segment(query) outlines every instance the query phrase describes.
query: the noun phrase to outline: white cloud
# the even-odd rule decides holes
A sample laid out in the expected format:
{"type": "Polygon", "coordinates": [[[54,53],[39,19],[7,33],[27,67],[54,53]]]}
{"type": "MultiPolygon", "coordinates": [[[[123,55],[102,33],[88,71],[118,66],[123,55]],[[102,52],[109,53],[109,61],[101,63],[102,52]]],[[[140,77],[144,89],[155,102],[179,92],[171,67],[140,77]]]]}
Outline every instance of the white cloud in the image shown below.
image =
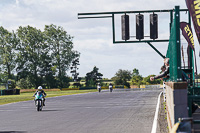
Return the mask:
{"type": "Polygon", "coordinates": [[[16,5],[20,4],[19,3],[19,0],[16,0],[16,5]]]}

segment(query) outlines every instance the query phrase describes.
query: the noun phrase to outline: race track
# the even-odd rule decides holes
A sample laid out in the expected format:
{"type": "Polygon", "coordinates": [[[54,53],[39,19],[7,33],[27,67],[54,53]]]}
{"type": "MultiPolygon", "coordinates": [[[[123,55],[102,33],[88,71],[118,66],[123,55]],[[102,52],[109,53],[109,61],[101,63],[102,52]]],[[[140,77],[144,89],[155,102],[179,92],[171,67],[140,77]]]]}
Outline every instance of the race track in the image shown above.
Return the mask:
{"type": "Polygon", "coordinates": [[[119,89],[121,90],[115,90],[111,93],[106,90],[100,93],[97,92],[93,93],[84,94],[49,98],[46,99],[46,105],[41,112],[37,112],[33,101],[22,102],[18,103],[9,104],[0,106],[0,133],[12,133],[12,131],[16,131],[13,133],[81,133],[150,133],[152,127],[157,101],[158,96],[161,90],[150,90],[144,91],[136,90],[138,91],[119,89]]]}

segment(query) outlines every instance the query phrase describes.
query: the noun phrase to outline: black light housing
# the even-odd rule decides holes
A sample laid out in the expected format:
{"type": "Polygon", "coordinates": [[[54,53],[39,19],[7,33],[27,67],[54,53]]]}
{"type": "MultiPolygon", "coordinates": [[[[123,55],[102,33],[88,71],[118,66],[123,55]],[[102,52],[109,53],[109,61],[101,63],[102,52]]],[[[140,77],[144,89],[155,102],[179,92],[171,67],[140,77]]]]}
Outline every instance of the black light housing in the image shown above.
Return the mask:
{"type": "Polygon", "coordinates": [[[137,16],[136,14],[136,39],[140,39],[138,40],[144,39],[144,16],[142,14],[138,14],[137,16]]]}
{"type": "Polygon", "coordinates": [[[129,28],[129,15],[125,15],[127,14],[123,15],[122,14],[121,19],[122,33],[122,40],[129,40],[130,39],[129,28]]]}
{"type": "Polygon", "coordinates": [[[153,13],[154,14],[150,14],[150,38],[153,39],[157,39],[158,37],[158,15],[153,13]]]}

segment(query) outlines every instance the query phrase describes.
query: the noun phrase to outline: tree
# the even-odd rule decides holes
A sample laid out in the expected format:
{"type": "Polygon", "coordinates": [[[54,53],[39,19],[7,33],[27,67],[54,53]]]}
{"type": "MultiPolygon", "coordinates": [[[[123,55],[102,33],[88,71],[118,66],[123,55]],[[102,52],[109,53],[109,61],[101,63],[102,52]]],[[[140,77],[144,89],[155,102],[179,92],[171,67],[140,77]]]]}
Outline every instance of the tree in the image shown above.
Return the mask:
{"type": "Polygon", "coordinates": [[[68,70],[71,63],[73,59],[80,56],[80,53],[76,52],[78,51],[73,50],[73,44],[72,39],[74,38],[67,34],[67,33],[62,27],[58,26],[51,24],[53,25],[46,25],[44,31],[44,33],[46,37],[48,46],[49,46],[51,53],[52,66],[56,71],[57,76],[58,78],[59,86],[61,89],[64,85],[63,84],[64,81],[63,80],[66,75],[66,71],[68,70]]]}
{"type": "Polygon", "coordinates": [[[14,70],[16,63],[16,50],[15,52],[16,45],[18,42],[18,40],[14,32],[11,33],[2,27],[0,27],[0,63],[1,71],[5,74],[7,79],[11,79],[13,77],[12,75],[12,71],[14,70]]]}
{"type": "Polygon", "coordinates": [[[69,78],[66,73],[73,59],[74,59],[80,56],[80,53],[74,50],[73,49],[72,37],[69,35],[67,33],[62,27],[58,27],[54,25],[46,25],[44,32],[33,27],[29,26],[24,27],[20,26],[17,30],[16,34],[8,32],[7,30],[0,26],[0,81],[3,82],[8,79],[15,78],[13,74],[15,69],[15,71],[17,74],[17,80],[23,79],[24,80],[28,79],[35,88],[40,85],[42,85],[46,88],[58,87],[60,88],[69,86],[69,78]]]}
{"type": "Polygon", "coordinates": [[[139,74],[139,70],[135,68],[133,70],[132,76],[138,76],[139,74]]]}
{"type": "Polygon", "coordinates": [[[85,78],[86,80],[86,86],[96,86],[97,83],[101,81],[100,80],[102,79],[103,74],[102,74],[97,71],[100,69],[95,66],[92,71],[87,73],[85,78]]]}
{"type": "Polygon", "coordinates": [[[129,81],[131,79],[131,75],[132,75],[130,71],[126,70],[119,69],[118,71],[112,79],[113,81],[114,79],[114,83],[117,85],[127,85],[125,86],[130,87],[130,84],[126,81],[129,81]]]}
{"type": "Polygon", "coordinates": [[[134,85],[138,85],[138,86],[142,84],[143,77],[139,75],[135,76],[133,76],[131,80],[131,84],[134,85]]]}
{"type": "Polygon", "coordinates": [[[72,73],[73,80],[75,83],[74,82],[73,86],[80,87],[81,87],[80,80],[81,82],[81,77],[78,77],[79,73],[77,72],[78,68],[78,65],[80,65],[79,62],[79,58],[77,58],[73,60],[72,63],[71,67],[69,68],[71,68],[71,72],[69,73],[72,73]]]}
{"type": "Polygon", "coordinates": [[[70,68],[71,68],[71,72],[69,72],[73,74],[72,75],[74,82],[78,82],[82,79],[78,77],[79,73],[77,72],[78,68],[78,65],[80,65],[79,62],[79,58],[76,58],[76,59],[72,61],[72,64],[70,68]]]}
{"type": "Polygon", "coordinates": [[[56,88],[58,85],[58,83],[55,77],[54,76],[56,72],[56,70],[52,67],[51,58],[48,56],[44,57],[42,57],[44,58],[40,60],[42,61],[40,64],[40,70],[38,74],[40,75],[42,83],[45,88],[56,88]]]}
{"type": "Polygon", "coordinates": [[[24,79],[23,77],[22,80],[21,78],[18,82],[17,80],[17,86],[21,89],[30,89],[34,86],[33,85],[30,80],[29,78],[24,79]]]}
{"type": "Polygon", "coordinates": [[[142,83],[143,78],[140,74],[139,76],[139,70],[135,68],[133,70],[131,82],[132,85],[136,85],[140,86],[142,83]]]}
{"type": "Polygon", "coordinates": [[[40,65],[42,61],[41,59],[43,55],[48,53],[45,53],[47,47],[44,42],[45,41],[44,34],[39,30],[30,26],[25,27],[21,27],[21,25],[17,31],[17,36],[19,37],[20,41],[20,42],[17,48],[18,50],[18,60],[17,58],[18,65],[17,69],[18,75],[20,78],[25,78],[25,80],[28,76],[34,85],[35,87],[35,88],[41,84],[41,81],[38,76],[40,69],[40,65]]]}
{"type": "Polygon", "coordinates": [[[150,75],[148,76],[144,78],[143,77],[143,82],[147,85],[156,84],[160,84],[161,83],[160,79],[156,79],[153,81],[150,80],[150,77],[154,77],[156,75],[150,75]]]}

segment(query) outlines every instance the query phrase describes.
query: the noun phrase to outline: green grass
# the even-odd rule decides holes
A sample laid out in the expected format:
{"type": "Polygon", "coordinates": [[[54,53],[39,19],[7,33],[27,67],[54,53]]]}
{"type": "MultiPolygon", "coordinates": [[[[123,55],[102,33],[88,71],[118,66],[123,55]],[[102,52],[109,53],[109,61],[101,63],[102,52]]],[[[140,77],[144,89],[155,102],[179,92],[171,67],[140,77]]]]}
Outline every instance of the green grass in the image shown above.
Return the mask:
{"type": "MultiPolygon", "coordinates": [[[[23,101],[33,100],[35,98],[33,97],[32,97],[34,93],[30,92],[25,92],[27,93],[22,93],[19,95],[10,95],[0,96],[0,105],[11,103],[23,101]]],[[[98,90],[93,89],[95,90],[77,90],[61,91],[54,91],[46,92],[47,94],[47,98],[50,97],[60,96],[67,95],[79,94],[92,92],[96,92],[98,90]]]]}

